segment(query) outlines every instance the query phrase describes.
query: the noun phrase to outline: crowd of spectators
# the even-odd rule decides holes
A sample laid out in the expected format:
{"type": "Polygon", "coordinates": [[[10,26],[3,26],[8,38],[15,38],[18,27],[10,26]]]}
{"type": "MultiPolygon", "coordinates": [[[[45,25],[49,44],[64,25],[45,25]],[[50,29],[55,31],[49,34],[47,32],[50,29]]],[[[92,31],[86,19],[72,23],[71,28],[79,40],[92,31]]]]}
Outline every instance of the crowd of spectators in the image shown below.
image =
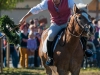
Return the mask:
{"type": "Polygon", "coordinates": [[[90,36],[87,43],[87,49],[88,49],[92,50],[93,54],[92,57],[86,58],[88,57],[84,57],[83,66],[84,68],[88,67],[88,65],[91,67],[96,67],[100,68],[100,19],[96,20],[98,19],[92,18],[92,22],[94,26],[95,30],[95,31],[94,35],[90,36]]]}
{"type": "MultiPolygon", "coordinates": [[[[12,64],[14,68],[18,68],[18,65],[20,65],[20,68],[26,68],[39,67],[41,64],[40,57],[39,59],[38,53],[38,49],[40,44],[41,38],[42,33],[45,28],[45,23],[39,23],[38,19],[32,19],[28,22],[30,23],[24,23],[24,24],[20,26],[18,36],[19,34],[20,40],[20,44],[19,44],[16,46],[12,43],[9,44],[10,48],[10,57],[12,60],[12,64]]],[[[5,36],[3,39],[3,63],[4,65],[2,66],[6,67],[7,66],[6,64],[7,58],[6,60],[7,45],[7,40],[5,36]]]]}

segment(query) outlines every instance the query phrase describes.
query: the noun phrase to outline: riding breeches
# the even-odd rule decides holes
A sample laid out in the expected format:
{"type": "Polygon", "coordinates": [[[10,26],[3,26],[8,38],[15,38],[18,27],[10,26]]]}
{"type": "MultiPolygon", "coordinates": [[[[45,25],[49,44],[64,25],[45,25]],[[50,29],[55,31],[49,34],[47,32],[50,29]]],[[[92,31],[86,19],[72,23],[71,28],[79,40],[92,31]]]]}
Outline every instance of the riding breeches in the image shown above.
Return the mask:
{"type": "Polygon", "coordinates": [[[60,25],[55,24],[57,23],[51,23],[51,27],[50,25],[47,38],[48,41],[53,41],[58,32],[63,28],[65,28],[67,25],[67,23],[60,25]]]}

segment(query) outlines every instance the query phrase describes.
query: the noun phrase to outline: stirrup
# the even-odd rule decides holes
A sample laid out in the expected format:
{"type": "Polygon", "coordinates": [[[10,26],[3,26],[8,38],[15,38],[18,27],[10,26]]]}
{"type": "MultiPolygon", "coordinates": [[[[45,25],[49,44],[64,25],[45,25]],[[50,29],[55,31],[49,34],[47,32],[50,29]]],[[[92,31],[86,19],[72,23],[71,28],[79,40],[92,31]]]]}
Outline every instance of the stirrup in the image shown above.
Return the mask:
{"type": "Polygon", "coordinates": [[[48,58],[47,62],[46,60],[46,65],[49,66],[53,66],[53,58],[48,58]]]}

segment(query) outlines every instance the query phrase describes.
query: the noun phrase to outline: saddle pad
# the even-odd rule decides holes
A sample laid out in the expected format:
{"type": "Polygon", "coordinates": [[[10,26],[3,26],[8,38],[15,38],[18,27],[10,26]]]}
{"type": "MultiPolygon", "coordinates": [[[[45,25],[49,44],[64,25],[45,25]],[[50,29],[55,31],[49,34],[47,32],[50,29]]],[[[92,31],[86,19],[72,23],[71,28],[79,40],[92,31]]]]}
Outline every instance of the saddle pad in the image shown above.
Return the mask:
{"type": "Polygon", "coordinates": [[[42,49],[45,54],[47,51],[47,37],[43,43],[43,49],[42,49]]]}
{"type": "MultiPolygon", "coordinates": [[[[52,47],[54,48],[52,48],[53,50],[54,51],[56,47],[59,40],[60,40],[63,33],[62,31],[59,35],[56,35],[59,37],[56,38],[54,43],[52,47]]],[[[46,53],[47,51],[47,37],[43,43],[43,52],[46,53]]]]}

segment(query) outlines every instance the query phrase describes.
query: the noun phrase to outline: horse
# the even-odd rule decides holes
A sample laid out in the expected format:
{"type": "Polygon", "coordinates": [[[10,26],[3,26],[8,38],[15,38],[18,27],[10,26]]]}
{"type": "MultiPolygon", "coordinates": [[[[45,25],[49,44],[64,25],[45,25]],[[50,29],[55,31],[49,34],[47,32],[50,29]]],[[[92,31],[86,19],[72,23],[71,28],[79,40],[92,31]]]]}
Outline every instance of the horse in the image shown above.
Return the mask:
{"type": "Polygon", "coordinates": [[[84,52],[82,47],[82,43],[80,39],[80,37],[84,36],[87,37],[91,34],[93,34],[93,25],[90,18],[89,14],[83,10],[79,8],[75,5],[73,9],[74,14],[71,16],[70,17],[68,24],[67,22],[67,26],[64,31],[64,32],[61,36],[60,40],[58,42],[54,51],[53,57],[54,59],[54,65],[52,66],[48,66],[45,64],[48,57],[47,53],[45,52],[43,52],[44,41],[45,41],[47,36],[48,30],[47,28],[43,33],[41,37],[41,40],[39,50],[39,55],[41,59],[41,63],[42,63],[46,70],[46,74],[49,75],[68,75],[70,71],[71,75],[79,75],[81,67],[82,62],[84,57],[84,52]],[[59,45],[59,43],[61,44],[65,43],[64,42],[66,43],[63,46],[63,47],[59,45]]]}

